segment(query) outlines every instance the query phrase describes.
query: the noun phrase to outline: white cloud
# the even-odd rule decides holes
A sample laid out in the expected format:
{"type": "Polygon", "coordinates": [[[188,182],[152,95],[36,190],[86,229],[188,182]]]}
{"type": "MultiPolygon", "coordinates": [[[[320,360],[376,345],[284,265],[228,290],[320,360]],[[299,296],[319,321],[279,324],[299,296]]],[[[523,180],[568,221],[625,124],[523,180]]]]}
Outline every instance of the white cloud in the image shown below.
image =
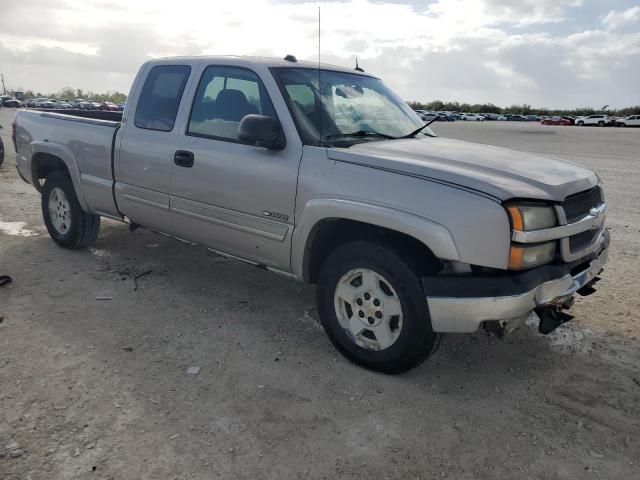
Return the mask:
{"type": "MultiPolygon", "coordinates": [[[[628,24],[637,15],[611,11],[603,21],[607,29],[558,34],[558,27],[570,16],[576,25],[575,14],[583,0],[437,0],[419,9],[406,4],[368,0],[322,1],[322,60],[352,66],[357,55],[363,68],[378,74],[405,98],[423,100],[441,99],[506,104],[523,102],[544,106],[578,106],[605,103],[640,104],[637,87],[629,80],[639,69],[640,32],[615,31],[610,25],[628,24]]],[[[55,3],[48,0],[23,0],[11,3],[3,12],[3,18],[21,18],[20,22],[4,23],[0,34],[0,64],[10,85],[52,92],[66,85],[100,91],[111,89],[127,91],[139,64],[153,56],[200,54],[255,54],[279,56],[292,53],[300,58],[315,59],[317,54],[317,2],[306,3],[293,0],[235,0],[231,2],[203,0],[183,0],[178,8],[170,0],[71,0],[55,3]]]]}
{"type": "Polygon", "coordinates": [[[611,10],[603,19],[603,23],[606,28],[612,30],[638,23],[640,22],[640,6],[636,6],[623,11],[611,10]]]}

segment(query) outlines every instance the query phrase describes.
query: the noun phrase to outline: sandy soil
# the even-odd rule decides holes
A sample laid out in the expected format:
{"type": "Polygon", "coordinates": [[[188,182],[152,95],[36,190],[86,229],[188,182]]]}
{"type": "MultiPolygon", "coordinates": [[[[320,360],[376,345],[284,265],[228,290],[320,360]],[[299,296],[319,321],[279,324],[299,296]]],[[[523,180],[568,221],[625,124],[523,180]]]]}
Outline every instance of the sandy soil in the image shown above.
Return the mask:
{"type": "MultiPolygon", "coordinates": [[[[597,294],[579,299],[573,311],[577,319],[545,337],[530,325],[502,341],[483,334],[446,336],[438,352],[422,366],[402,376],[384,376],[353,366],[336,353],[313,317],[313,288],[146,231],[129,232],[127,226],[106,220],[94,249],[70,252],[57,247],[44,231],[37,192],[18,178],[12,157],[0,169],[0,274],[12,275],[13,283],[0,289],[0,479],[302,479],[306,478],[439,479],[627,479],[640,477],[640,289],[637,284],[640,261],[640,174],[638,169],[640,129],[603,129],[520,124],[455,122],[434,127],[442,135],[560,156],[598,170],[605,183],[613,243],[611,257],[597,294]],[[200,367],[198,375],[186,374],[189,367],[200,367]],[[134,276],[152,270],[136,283],[134,276]]],[[[11,111],[0,109],[0,123],[9,128],[11,111]]],[[[1,132],[10,154],[9,131],[1,132]]]]}

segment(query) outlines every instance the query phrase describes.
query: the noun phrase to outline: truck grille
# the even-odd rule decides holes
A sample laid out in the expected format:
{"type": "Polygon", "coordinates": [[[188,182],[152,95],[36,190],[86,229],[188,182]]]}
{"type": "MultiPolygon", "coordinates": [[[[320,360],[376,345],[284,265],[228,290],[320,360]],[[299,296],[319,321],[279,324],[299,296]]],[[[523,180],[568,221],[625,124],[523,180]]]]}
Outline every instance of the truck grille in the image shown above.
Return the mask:
{"type": "Polygon", "coordinates": [[[583,218],[588,215],[591,209],[603,203],[602,191],[598,185],[589,190],[584,191],[570,196],[565,199],[563,206],[568,223],[573,223],[583,218]]]}
{"type": "Polygon", "coordinates": [[[569,237],[569,249],[572,254],[577,252],[587,247],[594,241],[600,230],[596,229],[592,229],[574,235],[569,237]]]}

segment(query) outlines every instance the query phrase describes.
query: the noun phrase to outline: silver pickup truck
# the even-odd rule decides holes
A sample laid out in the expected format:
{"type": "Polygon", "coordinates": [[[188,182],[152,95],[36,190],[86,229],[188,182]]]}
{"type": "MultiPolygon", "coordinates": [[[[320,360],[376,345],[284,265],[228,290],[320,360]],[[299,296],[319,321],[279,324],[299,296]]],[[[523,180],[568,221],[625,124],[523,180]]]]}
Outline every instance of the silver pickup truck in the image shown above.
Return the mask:
{"type": "Polygon", "coordinates": [[[548,157],[437,137],[412,110],[377,77],[360,71],[299,61],[289,55],[283,59],[232,57],[170,58],[145,62],[137,75],[121,118],[82,112],[59,113],[19,110],[14,127],[18,169],[22,178],[40,191],[44,221],[52,239],[65,248],[82,248],[97,240],[101,217],[111,218],[203,245],[218,252],[316,285],[318,313],[329,339],[347,358],[369,368],[391,373],[405,371],[427,358],[441,332],[473,332],[481,328],[501,336],[531,318],[539,322],[539,330],[546,334],[571,317],[564,311],[572,305],[574,294],[590,295],[607,258],[609,235],[604,227],[605,205],[599,176],[581,167],[548,157]]]}

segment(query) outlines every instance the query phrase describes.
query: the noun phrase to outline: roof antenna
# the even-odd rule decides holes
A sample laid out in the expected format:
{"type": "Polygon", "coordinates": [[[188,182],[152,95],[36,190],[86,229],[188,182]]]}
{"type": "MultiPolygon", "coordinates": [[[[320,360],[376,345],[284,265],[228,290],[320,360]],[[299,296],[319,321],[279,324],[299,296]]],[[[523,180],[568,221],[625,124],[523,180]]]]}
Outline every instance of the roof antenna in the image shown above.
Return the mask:
{"type": "Polygon", "coordinates": [[[356,63],[355,70],[360,72],[364,72],[364,68],[363,70],[358,64],[358,60],[356,56],[356,63]]]}
{"type": "Polygon", "coordinates": [[[318,73],[318,82],[319,102],[319,106],[320,110],[318,118],[319,118],[319,135],[318,146],[322,146],[323,137],[322,124],[322,99],[321,76],[321,8],[322,7],[318,6],[318,73]]]}

